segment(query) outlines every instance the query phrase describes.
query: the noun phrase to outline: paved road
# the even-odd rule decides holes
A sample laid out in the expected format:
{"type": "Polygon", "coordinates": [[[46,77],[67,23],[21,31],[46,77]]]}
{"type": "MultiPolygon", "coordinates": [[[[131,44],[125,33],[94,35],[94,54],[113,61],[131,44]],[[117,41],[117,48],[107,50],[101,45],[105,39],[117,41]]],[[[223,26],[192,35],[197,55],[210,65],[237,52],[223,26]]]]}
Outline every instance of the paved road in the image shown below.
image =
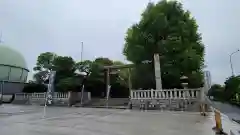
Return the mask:
{"type": "Polygon", "coordinates": [[[14,106],[9,105],[2,107],[0,105],[0,134],[3,135],[44,135],[79,135],[83,134],[90,135],[161,135],[214,135],[212,128],[214,124],[213,120],[211,116],[207,117],[203,117],[198,114],[200,113],[174,112],[161,112],[151,111],[145,112],[125,110],[109,109],[85,108],[73,108],[55,107],[51,107],[47,108],[45,118],[43,118],[43,107],[25,106],[14,106]]]}
{"type": "Polygon", "coordinates": [[[225,114],[231,119],[239,120],[240,122],[240,108],[236,106],[225,103],[217,102],[213,102],[213,106],[218,109],[223,113],[225,114]]]}

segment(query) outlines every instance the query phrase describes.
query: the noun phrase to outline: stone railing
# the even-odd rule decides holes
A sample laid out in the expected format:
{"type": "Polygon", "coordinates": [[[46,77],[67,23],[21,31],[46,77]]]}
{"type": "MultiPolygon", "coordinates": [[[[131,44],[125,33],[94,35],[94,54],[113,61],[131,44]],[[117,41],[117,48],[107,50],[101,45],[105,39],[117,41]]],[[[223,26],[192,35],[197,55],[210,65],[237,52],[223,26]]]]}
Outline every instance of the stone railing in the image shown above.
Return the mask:
{"type": "Polygon", "coordinates": [[[200,89],[173,89],[153,90],[133,90],[131,91],[131,95],[130,108],[135,107],[139,107],[140,109],[144,108],[145,109],[158,109],[177,110],[181,110],[192,111],[199,110],[199,106],[197,105],[204,99],[202,98],[203,92],[203,88],[198,88],[200,89]]]}
{"type": "Polygon", "coordinates": [[[25,93],[18,93],[16,94],[15,95],[15,99],[13,100],[22,100],[30,98],[28,97],[31,96],[31,94],[25,93]]]}
{"type": "MultiPolygon", "coordinates": [[[[44,105],[46,101],[46,93],[18,93],[14,95],[16,96],[15,97],[12,103],[15,104],[37,104],[44,105]]],[[[53,97],[53,103],[56,105],[66,105],[73,104],[69,102],[72,102],[74,103],[78,101],[79,103],[81,100],[81,93],[79,92],[64,92],[66,93],[58,92],[54,92],[53,97]]],[[[87,101],[91,100],[91,96],[90,92],[85,92],[83,97],[83,101],[85,102],[89,102],[87,101]]]]}
{"type": "Polygon", "coordinates": [[[17,93],[16,95],[15,93],[14,101],[13,99],[12,104],[29,104],[29,99],[31,94],[25,93],[17,93]]]}
{"type": "Polygon", "coordinates": [[[55,92],[53,95],[53,103],[56,105],[68,105],[69,104],[69,100],[70,96],[69,92],[65,93],[55,92]]]}
{"type": "MultiPolygon", "coordinates": [[[[13,103],[18,104],[18,103],[21,104],[23,103],[28,104],[38,104],[42,105],[45,104],[46,98],[46,93],[17,93],[16,95],[15,93],[15,98],[13,102],[13,103]]],[[[59,103],[60,102],[62,103],[64,99],[64,102],[68,102],[69,97],[69,93],[61,93],[55,92],[53,96],[53,102],[59,103]]]]}
{"type": "MultiPolygon", "coordinates": [[[[46,93],[19,93],[15,94],[15,99],[23,99],[30,98],[41,99],[46,98],[46,93]]],[[[53,96],[53,98],[69,98],[69,93],[63,93],[55,92],[53,96]]]]}
{"type": "Polygon", "coordinates": [[[53,94],[53,98],[62,99],[64,99],[69,98],[70,94],[68,93],[62,93],[56,92],[53,94]]]}
{"type": "Polygon", "coordinates": [[[131,99],[137,100],[152,99],[198,99],[200,97],[200,93],[201,89],[200,88],[198,89],[173,89],[155,90],[132,90],[131,93],[131,99]]]}
{"type": "Polygon", "coordinates": [[[46,93],[33,93],[28,95],[31,96],[29,97],[36,99],[44,99],[46,97],[46,93]]]}

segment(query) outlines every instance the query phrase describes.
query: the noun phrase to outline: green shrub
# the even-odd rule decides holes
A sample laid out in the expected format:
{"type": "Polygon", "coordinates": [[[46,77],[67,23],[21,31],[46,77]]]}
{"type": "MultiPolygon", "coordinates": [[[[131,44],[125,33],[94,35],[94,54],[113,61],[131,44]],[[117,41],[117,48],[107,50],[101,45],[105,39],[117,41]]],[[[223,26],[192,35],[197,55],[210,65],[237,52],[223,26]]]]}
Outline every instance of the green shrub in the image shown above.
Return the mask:
{"type": "Polygon", "coordinates": [[[23,89],[23,92],[26,93],[36,93],[34,92],[39,93],[46,92],[47,90],[47,86],[43,85],[45,84],[40,84],[31,83],[27,84],[26,84],[23,89]]]}

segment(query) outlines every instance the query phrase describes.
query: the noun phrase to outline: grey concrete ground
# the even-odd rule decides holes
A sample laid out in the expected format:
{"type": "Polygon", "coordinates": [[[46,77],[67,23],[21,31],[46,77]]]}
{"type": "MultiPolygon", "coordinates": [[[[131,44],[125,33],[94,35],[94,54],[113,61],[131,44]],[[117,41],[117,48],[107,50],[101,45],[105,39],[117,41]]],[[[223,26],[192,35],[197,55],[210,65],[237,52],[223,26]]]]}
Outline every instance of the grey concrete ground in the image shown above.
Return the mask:
{"type": "Polygon", "coordinates": [[[212,102],[212,106],[215,108],[216,108],[221,111],[222,115],[222,122],[223,120],[222,125],[224,130],[229,133],[231,129],[235,134],[233,135],[240,135],[240,123],[239,125],[240,117],[240,108],[236,106],[230,104],[218,102],[212,102]],[[237,121],[235,122],[231,121],[233,120],[237,121]],[[237,122],[239,123],[236,123],[237,122]]]}
{"type": "Polygon", "coordinates": [[[236,106],[230,104],[218,102],[213,102],[213,107],[217,108],[218,109],[223,113],[225,114],[231,119],[239,120],[240,122],[240,108],[236,106]]]}
{"type": "Polygon", "coordinates": [[[145,112],[125,110],[115,109],[86,108],[74,108],[52,107],[47,108],[45,118],[43,118],[43,107],[35,106],[19,106],[5,105],[0,107],[0,135],[15,135],[13,134],[22,135],[71,135],[215,135],[211,128],[215,125],[211,116],[207,117],[203,117],[198,114],[200,113],[186,112],[163,112],[155,111],[145,112]]]}

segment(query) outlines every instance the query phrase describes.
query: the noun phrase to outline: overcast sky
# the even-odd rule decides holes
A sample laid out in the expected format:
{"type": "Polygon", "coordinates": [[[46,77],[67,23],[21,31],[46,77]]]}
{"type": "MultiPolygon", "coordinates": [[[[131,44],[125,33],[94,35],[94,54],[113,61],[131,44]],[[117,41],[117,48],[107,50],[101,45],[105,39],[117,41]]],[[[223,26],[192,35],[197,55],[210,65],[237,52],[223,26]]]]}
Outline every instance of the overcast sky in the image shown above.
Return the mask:
{"type": "MultiPolygon", "coordinates": [[[[36,58],[40,53],[49,51],[54,52],[60,55],[70,55],[76,60],[80,60],[81,42],[84,41],[84,50],[83,59],[93,59],[100,56],[108,57],[114,60],[120,60],[124,61],[124,57],[122,51],[126,29],[139,20],[141,12],[144,10],[149,0],[63,0],[0,0],[0,29],[3,34],[3,39],[4,43],[20,52],[25,56],[30,71],[36,62],[36,58]]],[[[199,26],[199,32],[202,33],[203,41],[206,47],[206,54],[205,59],[207,68],[211,73],[212,81],[216,83],[223,83],[226,77],[230,76],[231,73],[229,61],[229,54],[239,48],[240,14],[240,0],[212,0],[182,0],[184,7],[192,12],[192,14],[196,19],[199,26]]],[[[233,57],[233,65],[235,74],[240,74],[240,64],[238,60],[240,57],[240,53],[236,53],[233,57]]]]}

